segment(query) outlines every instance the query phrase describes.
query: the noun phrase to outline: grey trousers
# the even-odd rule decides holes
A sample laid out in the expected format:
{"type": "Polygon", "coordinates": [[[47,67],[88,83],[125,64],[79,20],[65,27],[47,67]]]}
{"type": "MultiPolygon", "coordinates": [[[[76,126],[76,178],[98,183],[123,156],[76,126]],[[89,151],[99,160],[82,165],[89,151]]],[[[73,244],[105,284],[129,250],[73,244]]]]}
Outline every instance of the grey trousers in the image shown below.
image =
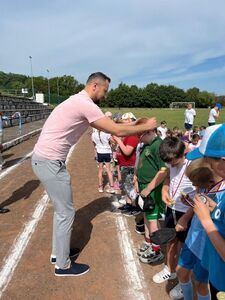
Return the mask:
{"type": "Polygon", "coordinates": [[[35,174],[43,185],[48,195],[53,202],[54,212],[53,224],[52,247],[52,254],[56,256],[56,263],[57,267],[62,268],[66,268],[70,263],[69,253],[70,251],[70,244],[73,222],[74,222],[75,210],[73,206],[71,183],[70,176],[67,171],[64,161],[56,160],[50,160],[39,157],[35,154],[33,154],[32,159],[32,167],[35,174]]]}

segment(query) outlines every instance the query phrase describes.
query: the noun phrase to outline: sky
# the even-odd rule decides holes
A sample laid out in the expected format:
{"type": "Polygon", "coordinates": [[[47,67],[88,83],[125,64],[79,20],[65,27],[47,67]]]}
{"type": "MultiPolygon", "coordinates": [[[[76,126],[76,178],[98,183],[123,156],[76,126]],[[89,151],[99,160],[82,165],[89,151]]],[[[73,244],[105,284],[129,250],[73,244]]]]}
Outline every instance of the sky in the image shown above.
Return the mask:
{"type": "Polygon", "coordinates": [[[31,75],[31,62],[34,76],[53,77],[67,75],[73,75],[79,82],[84,83],[90,74],[99,70],[112,78],[111,87],[115,88],[120,83],[142,87],[151,82],[167,85],[173,85],[185,89],[196,87],[220,95],[225,95],[225,0],[219,0],[91,0],[40,0],[36,1],[20,0],[0,1],[0,71],[31,75]]]}

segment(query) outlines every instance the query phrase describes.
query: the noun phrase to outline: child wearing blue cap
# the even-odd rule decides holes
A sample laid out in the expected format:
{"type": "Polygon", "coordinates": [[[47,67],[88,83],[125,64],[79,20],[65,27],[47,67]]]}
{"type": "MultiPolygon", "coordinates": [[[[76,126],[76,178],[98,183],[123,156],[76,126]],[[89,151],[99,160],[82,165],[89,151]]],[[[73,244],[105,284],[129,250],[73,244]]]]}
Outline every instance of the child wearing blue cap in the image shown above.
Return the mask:
{"type": "Polygon", "coordinates": [[[220,291],[225,292],[225,281],[224,277],[225,271],[225,124],[219,124],[207,128],[205,134],[199,147],[188,153],[187,158],[190,160],[194,160],[203,157],[205,157],[210,166],[217,176],[218,175],[224,179],[217,193],[217,198],[216,196],[217,205],[211,213],[208,204],[210,200],[205,194],[204,196],[206,200],[204,204],[200,196],[196,195],[194,199],[194,211],[201,223],[207,235],[203,255],[201,262],[202,266],[209,272],[209,280],[210,282],[212,299],[216,299],[216,294],[220,291]]]}

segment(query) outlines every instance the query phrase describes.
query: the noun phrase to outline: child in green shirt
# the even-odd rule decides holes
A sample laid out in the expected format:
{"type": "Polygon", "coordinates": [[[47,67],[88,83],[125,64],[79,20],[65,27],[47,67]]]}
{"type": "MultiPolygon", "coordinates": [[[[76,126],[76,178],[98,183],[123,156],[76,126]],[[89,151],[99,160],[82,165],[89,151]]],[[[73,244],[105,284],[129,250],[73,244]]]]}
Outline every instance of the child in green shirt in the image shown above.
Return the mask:
{"type": "MultiPolygon", "coordinates": [[[[141,196],[145,197],[149,195],[154,199],[155,204],[153,209],[148,212],[144,212],[145,230],[145,240],[138,253],[141,262],[146,263],[152,263],[163,259],[164,257],[162,253],[159,245],[155,245],[151,243],[151,235],[154,231],[158,230],[158,219],[162,218],[162,215],[164,215],[165,209],[165,205],[162,200],[161,195],[162,184],[167,174],[167,170],[164,163],[161,159],[159,155],[159,147],[162,141],[157,135],[157,130],[151,130],[144,133],[140,136],[140,141],[144,143],[140,153],[139,160],[136,172],[135,182],[135,186],[137,191],[141,196]]],[[[144,122],[145,119],[141,119],[140,121],[144,122]]]]}

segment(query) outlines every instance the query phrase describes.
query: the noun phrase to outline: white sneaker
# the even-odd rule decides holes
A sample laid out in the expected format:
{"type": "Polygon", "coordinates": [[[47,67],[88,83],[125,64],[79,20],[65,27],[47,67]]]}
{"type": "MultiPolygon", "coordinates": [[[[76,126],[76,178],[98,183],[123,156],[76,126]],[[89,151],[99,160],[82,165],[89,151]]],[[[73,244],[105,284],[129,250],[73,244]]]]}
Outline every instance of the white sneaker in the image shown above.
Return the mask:
{"type": "Polygon", "coordinates": [[[180,284],[178,283],[169,293],[170,298],[174,300],[178,300],[183,298],[184,297],[183,294],[180,284]]]}
{"type": "Polygon", "coordinates": [[[126,196],[122,196],[121,199],[118,200],[119,203],[123,205],[125,205],[127,203],[126,200],[126,196]]]}
{"type": "Polygon", "coordinates": [[[114,194],[115,192],[114,188],[112,187],[107,187],[105,190],[106,193],[110,193],[114,194]]]}
{"type": "Polygon", "coordinates": [[[153,276],[153,281],[156,283],[160,283],[164,282],[168,280],[171,280],[176,278],[176,272],[172,273],[169,270],[167,266],[165,266],[163,270],[157,273],[153,276]]]}
{"type": "MultiPolygon", "coordinates": [[[[120,203],[117,201],[112,201],[111,204],[116,208],[120,208],[124,206],[124,205],[120,203]]],[[[121,212],[121,211],[120,210],[120,212],[121,212]]]]}
{"type": "Polygon", "coordinates": [[[99,193],[103,193],[104,191],[102,186],[98,186],[100,187],[98,189],[99,193]]]}

